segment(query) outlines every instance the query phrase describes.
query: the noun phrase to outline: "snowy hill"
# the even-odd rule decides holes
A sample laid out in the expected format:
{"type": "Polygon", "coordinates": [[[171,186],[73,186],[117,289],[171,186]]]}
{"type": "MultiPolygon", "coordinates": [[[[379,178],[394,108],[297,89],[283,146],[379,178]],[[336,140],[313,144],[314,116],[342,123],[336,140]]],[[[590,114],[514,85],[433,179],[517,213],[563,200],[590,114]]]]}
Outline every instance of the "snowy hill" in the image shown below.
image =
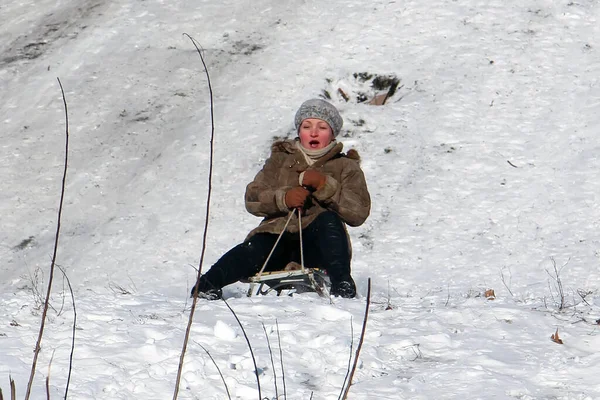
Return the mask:
{"type": "MultiPolygon", "coordinates": [[[[600,3],[526,0],[520,3],[436,0],[432,2],[359,1],[78,1],[19,1],[0,5],[0,329],[0,386],[7,394],[9,374],[17,381],[17,399],[25,394],[53,250],[65,148],[65,117],[57,76],[64,86],[69,110],[70,146],[66,193],[57,263],[65,270],[73,287],[77,314],[76,342],[69,396],[76,399],[171,399],[190,306],[188,296],[200,255],[205,220],[211,123],[208,88],[200,59],[185,32],[202,44],[214,92],[215,160],[205,270],[260,221],[244,211],[243,190],[265,161],[273,138],[293,136],[293,115],[302,101],[329,93],[345,119],[341,142],[359,151],[373,201],[372,215],[362,227],[350,229],[354,251],[353,272],[360,295],[359,299],[326,301],[313,295],[245,297],[246,284],[225,287],[224,295],[245,326],[257,357],[263,397],[283,396],[283,377],[277,353],[273,370],[265,330],[275,351],[282,347],[287,399],[337,399],[361,328],[368,277],[372,278],[372,302],[367,334],[349,399],[600,399],[600,337],[599,140],[600,112],[600,3]],[[355,101],[359,92],[375,95],[364,75],[399,77],[398,91],[381,107],[355,101]],[[562,346],[550,340],[558,328],[562,346]],[[495,300],[485,299],[489,288],[495,291],[495,300]],[[351,95],[347,103],[337,89],[351,95]]],[[[200,302],[196,312],[179,399],[225,399],[228,393],[204,346],[220,367],[233,399],[257,399],[255,371],[241,330],[223,302],[200,302]]],[[[64,397],[74,312],[66,282],[57,270],[32,398],[46,398],[44,382],[51,359],[51,398],[64,397]]]]}

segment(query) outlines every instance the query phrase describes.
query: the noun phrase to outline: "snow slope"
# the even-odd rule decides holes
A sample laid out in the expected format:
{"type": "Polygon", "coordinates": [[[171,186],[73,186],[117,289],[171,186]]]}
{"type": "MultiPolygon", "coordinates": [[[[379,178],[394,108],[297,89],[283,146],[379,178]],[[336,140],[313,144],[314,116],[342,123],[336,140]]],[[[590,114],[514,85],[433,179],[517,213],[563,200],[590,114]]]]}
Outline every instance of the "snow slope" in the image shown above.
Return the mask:
{"type": "MultiPolygon", "coordinates": [[[[430,1],[188,1],[23,1],[0,5],[0,325],[0,386],[7,392],[9,375],[16,379],[18,399],[25,393],[53,249],[65,147],[65,117],[57,76],[65,87],[70,127],[69,168],[57,263],[65,270],[73,287],[78,316],[70,396],[77,399],[164,399],[172,396],[190,303],[187,296],[199,261],[206,207],[211,120],[208,88],[200,60],[186,33],[202,43],[214,92],[215,160],[205,270],[260,221],[243,210],[243,190],[264,162],[273,138],[293,135],[293,115],[302,101],[329,92],[345,118],[344,145],[359,150],[373,200],[373,212],[365,225],[350,230],[354,249],[353,272],[361,298],[327,301],[310,294],[291,297],[245,297],[246,284],[227,286],[224,294],[244,325],[256,353],[263,398],[283,398],[283,381],[289,399],[337,399],[360,331],[366,300],[367,279],[372,277],[372,302],[367,334],[349,399],[600,399],[600,351],[599,194],[600,56],[600,4],[588,1],[526,0],[522,2],[430,1]],[[336,89],[354,94],[367,88],[353,74],[394,74],[401,79],[400,90],[382,107],[343,101],[336,89]],[[487,289],[494,289],[496,300],[485,299],[487,289]],[[549,339],[558,330],[563,346],[549,339]]],[[[258,398],[254,368],[242,331],[223,302],[198,303],[179,397],[187,399],[225,399],[228,393],[204,346],[219,365],[233,399],[258,398]]],[[[51,361],[51,398],[64,397],[71,346],[73,307],[65,280],[57,273],[32,398],[45,398],[44,381],[51,361]]]]}

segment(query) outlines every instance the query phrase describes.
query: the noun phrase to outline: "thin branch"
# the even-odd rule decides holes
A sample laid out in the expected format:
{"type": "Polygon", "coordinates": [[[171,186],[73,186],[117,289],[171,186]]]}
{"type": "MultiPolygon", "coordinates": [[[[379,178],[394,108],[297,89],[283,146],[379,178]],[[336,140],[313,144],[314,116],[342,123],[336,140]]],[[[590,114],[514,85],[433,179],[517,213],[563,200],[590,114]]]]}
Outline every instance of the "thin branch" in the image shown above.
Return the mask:
{"type": "Polygon", "coordinates": [[[211,133],[210,140],[210,152],[208,182],[208,193],[207,197],[205,221],[202,246],[196,283],[193,295],[193,299],[191,307],[180,358],[175,386],[173,400],[177,400],[182,372],[185,355],[189,338],[198,296],[198,289],[205,252],[209,218],[210,204],[212,189],[213,159],[214,153],[214,135],[215,131],[214,118],[214,107],[212,87],[207,67],[199,47],[194,39],[189,34],[183,34],[191,40],[199,55],[203,65],[208,84],[210,103],[211,133]]]}
{"type": "Polygon", "coordinates": [[[53,351],[52,355],[49,362],[48,369],[48,373],[46,379],[46,392],[47,400],[50,400],[50,386],[49,381],[50,383],[51,368],[55,351],[53,351]]]}
{"type": "Polygon", "coordinates": [[[15,385],[15,381],[11,376],[10,379],[10,400],[17,400],[17,389],[15,385]]]}
{"type": "Polygon", "coordinates": [[[52,286],[60,233],[61,219],[64,200],[68,164],[69,136],[68,109],[64,92],[61,81],[57,78],[61,90],[64,106],[66,125],[66,131],[64,167],[60,200],[58,213],[57,224],[53,254],[50,270],[46,296],[39,331],[38,338],[36,343],[30,376],[25,397],[25,400],[29,399],[34,378],[38,356],[41,349],[41,343],[44,331],[45,322],[49,305],[49,302],[52,286]]]}
{"type": "Polygon", "coordinates": [[[271,361],[273,372],[274,380],[275,394],[275,398],[278,399],[279,398],[278,391],[276,372],[274,363],[274,359],[272,350],[267,331],[265,326],[263,322],[262,325],[265,335],[267,343],[271,361]]]}
{"type": "Polygon", "coordinates": [[[414,361],[418,359],[422,358],[422,353],[420,349],[420,344],[418,343],[408,346],[405,346],[404,349],[408,348],[412,348],[411,349],[415,355],[415,358],[412,360],[410,361],[414,361]],[[415,349],[416,347],[416,351],[415,349]]]}
{"type": "MultiPolygon", "coordinates": [[[[36,310],[42,307],[44,302],[44,298],[41,293],[38,287],[44,283],[43,269],[42,271],[38,266],[33,273],[28,269],[29,278],[31,283],[32,288],[31,288],[35,303],[36,310]]],[[[55,309],[50,305],[55,311],[55,309]]]]}
{"type": "Polygon", "coordinates": [[[338,400],[339,400],[343,394],[344,390],[345,387],[349,377],[352,363],[352,358],[354,347],[354,332],[352,316],[350,320],[351,336],[351,340],[349,354],[347,369],[346,375],[340,390],[340,395],[339,393],[338,400]]]}
{"type": "MultiPolygon", "coordinates": [[[[61,297],[61,304],[60,308],[57,313],[58,318],[59,317],[61,316],[64,309],[65,299],[65,294],[64,296],[65,290],[65,280],[63,276],[62,287],[63,285],[61,293],[63,294],[61,297]]],[[[58,265],[56,266],[60,268],[60,266],[58,265]]]]}
{"type": "Polygon", "coordinates": [[[13,380],[11,376],[9,376],[11,393],[11,400],[16,400],[16,387],[14,379],[13,380]]]}
{"type": "Polygon", "coordinates": [[[447,289],[447,298],[445,304],[445,306],[448,306],[450,299],[450,295],[449,284],[448,282],[447,289]]]}
{"type": "MultiPolygon", "coordinates": [[[[210,210],[210,202],[212,191],[212,184],[214,152],[214,135],[215,131],[214,116],[214,104],[212,86],[207,66],[203,57],[199,46],[195,39],[186,33],[184,33],[192,42],[196,49],[199,55],[205,71],[209,91],[210,105],[211,134],[210,141],[210,149],[208,181],[208,187],[206,207],[204,232],[203,233],[203,241],[200,259],[198,269],[197,284],[200,279],[205,252],[207,237],[208,225],[210,210]]],[[[195,292],[197,296],[197,288],[195,292]]]]}
{"type": "Polygon", "coordinates": [[[286,393],[286,388],[285,373],[283,361],[283,354],[281,344],[281,340],[278,322],[276,319],[276,326],[278,339],[278,343],[280,356],[280,361],[282,373],[283,388],[283,392],[284,400],[288,399],[287,398],[286,393]]]}
{"type": "MultiPolygon", "coordinates": [[[[10,395],[11,400],[16,400],[16,390],[15,383],[11,375],[9,375],[10,395]]],[[[3,400],[2,390],[0,388],[0,400],[3,400]]]]}
{"type": "Polygon", "coordinates": [[[198,344],[207,354],[213,363],[217,370],[223,382],[229,400],[230,399],[231,400],[231,396],[229,391],[228,386],[222,373],[219,367],[214,359],[208,350],[198,342],[194,341],[194,343],[198,344]]]}
{"type": "Polygon", "coordinates": [[[73,312],[72,337],[71,350],[69,360],[69,365],[67,381],[65,391],[64,399],[67,399],[71,376],[73,368],[73,359],[75,346],[76,326],[77,318],[77,314],[74,295],[71,283],[66,273],[62,267],[58,266],[58,267],[63,274],[67,282],[71,296],[73,307],[73,312]]]}
{"type": "Polygon", "coordinates": [[[11,396],[11,400],[16,400],[16,388],[15,381],[10,376],[9,380],[10,379],[11,396]]]}
{"type": "MultiPolygon", "coordinates": [[[[555,276],[551,275],[551,274],[547,269],[546,271],[549,276],[556,282],[556,288],[558,297],[559,295],[558,304],[559,311],[563,311],[566,307],[566,302],[564,290],[560,274],[563,268],[567,265],[569,261],[563,265],[560,269],[557,267],[555,259],[552,256],[551,259],[555,276]]],[[[549,284],[550,292],[553,298],[554,298],[551,286],[550,288],[550,281],[549,284]]],[[[558,300],[554,299],[555,303],[558,300]]]]}
{"type": "Polygon", "coordinates": [[[593,291],[584,291],[583,289],[579,289],[578,288],[577,293],[581,298],[584,303],[588,306],[590,306],[590,304],[586,299],[587,296],[594,293],[593,291]]]}
{"type": "Polygon", "coordinates": [[[257,379],[258,394],[259,400],[262,400],[261,387],[258,369],[252,346],[249,340],[249,338],[240,320],[235,312],[224,298],[222,300],[233,315],[238,323],[241,329],[247,343],[253,362],[255,370],[256,379],[257,379]]]}
{"type": "Polygon", "coordinates": [[[387,300],[387,304],[385,310],[392,310],[393,308],[392,304],[391,303],[390,283],[389,279],[388,282],[388,289],[387,300]]]}
{"type": "Polygon", "coordinates": [[[351,372],[350,377],[343,396],[342,399],[343,400],[347,399],[350,387],[351,387],[354,374],[357,367],[359,357],[365,335],[368,318],[370,304],[371,288],[371,280],[369,277],[368,282],[367,299],[362,330],[360,338],[355,355],[354,362],[351,372]]]}
{"type": "MultiPolygon", "coordinates": [[[[501,278],[502,282],[512,297],[514,297],[514,295],[510,288],[506,282],[505,277],[503,271],[501,271],[501,278]]],[[[509,275],[510,273],[510,268],[509,270],[509,275]]]]}

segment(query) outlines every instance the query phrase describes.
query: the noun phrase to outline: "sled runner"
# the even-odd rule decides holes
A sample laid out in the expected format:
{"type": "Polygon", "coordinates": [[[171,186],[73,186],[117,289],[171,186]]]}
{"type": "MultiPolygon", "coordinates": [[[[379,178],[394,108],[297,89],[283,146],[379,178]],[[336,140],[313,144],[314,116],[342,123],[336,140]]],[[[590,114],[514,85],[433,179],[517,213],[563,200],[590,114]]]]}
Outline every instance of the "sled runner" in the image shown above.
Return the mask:
{"type": "Polygon", "coordinates": [[[313,268],[306,268],[302,269],[300,265],[294,262],[290,262],[284,270],[263,273],[249,278],[250,287],[247,293],[248,297],[252,296],[255,284],[259,284],[256,294],[266,295],[272,291],[276,291],[278,296],[285,290],[294,293],[300,293],[315,292],[322,297],[327,297],[329,292],[330,282],[329,278],[325,272],[319,269],[313,268]]]}

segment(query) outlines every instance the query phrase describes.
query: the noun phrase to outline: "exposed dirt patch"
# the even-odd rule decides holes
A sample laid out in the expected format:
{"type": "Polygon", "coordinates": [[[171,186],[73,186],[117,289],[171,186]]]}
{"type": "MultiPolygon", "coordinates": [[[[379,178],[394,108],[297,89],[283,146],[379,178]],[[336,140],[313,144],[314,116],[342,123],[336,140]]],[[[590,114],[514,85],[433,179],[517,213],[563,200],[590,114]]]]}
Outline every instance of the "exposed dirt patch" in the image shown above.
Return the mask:
{"type": "Polygon", "coordinates": [[[86,29],[88,21],[95,16],[101,15],[109,2],[105,0],[87,0],[89,1],[73,2],[49,14],[44,15],[41,19],[36,22],[30,34],[20,36],[10,43],[0,59],[0,66],[9,64],[23,60],[32,60],[38,58],[43,54],[58,40],[64,38],[72,39],[76,38],[81,31],[86,29]]]}

